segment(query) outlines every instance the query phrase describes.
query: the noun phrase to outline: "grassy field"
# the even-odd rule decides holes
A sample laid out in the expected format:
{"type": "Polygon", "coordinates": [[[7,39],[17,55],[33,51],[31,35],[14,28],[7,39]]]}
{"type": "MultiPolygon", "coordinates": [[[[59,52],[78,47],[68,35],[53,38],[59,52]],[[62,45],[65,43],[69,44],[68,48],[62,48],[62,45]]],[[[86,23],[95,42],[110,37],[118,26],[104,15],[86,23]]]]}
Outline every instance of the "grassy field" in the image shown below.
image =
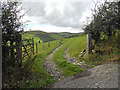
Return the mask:
{"type": "Polygon", "coordinates": [[[86,49],[86,35],[80,35],[79,37],[75,38],[74,39],[71,43],[70,41],[69,50],[69,54],[73,57],[79,57],[80,53],[85,49],[86,49]]]}
{"type": "Polygon", "coordinates": [[[68,62],[65,60],[64,53],[65,49],[70,45],[71,45],[71,41],[72,42],[77,38],[69,38],[71,39],[66,39],[64,42],[63,46],[57,51],[56,52],[53,56],[52,60],[56,62],[56,63],[61,69],[61,70],[65,71],[63,73],[63,75],[68,76],[72,75],[78,72],[82,71],[84,70],[78,67],[78,66],[68,62]]]}
{"type": "Polygon", "coordinates": [[[42,44],[42,40],[34,34],[25,33],[22,35],[22,39],[25,39],[34,38],[34,41],[35,43],[40,41],[42,44]]]}
{"type": "Polygon", "coordinates": [[[37,37],[44,42],[54,41],[55,40],[59,40],[62,36],[64,38],[65,37],[76,36],[81,35],[79,33],[75,34],[77,33],[66,33],[68,32],[60,33],[49,33],[41,31],[26,31],[28,32],[24,32],[23,36],[25,39],[28,35],[32,35],[33,38],[33,36],[37,37]],[[26,37],[26,35],[27,35],[27,36],[26,37]]]}

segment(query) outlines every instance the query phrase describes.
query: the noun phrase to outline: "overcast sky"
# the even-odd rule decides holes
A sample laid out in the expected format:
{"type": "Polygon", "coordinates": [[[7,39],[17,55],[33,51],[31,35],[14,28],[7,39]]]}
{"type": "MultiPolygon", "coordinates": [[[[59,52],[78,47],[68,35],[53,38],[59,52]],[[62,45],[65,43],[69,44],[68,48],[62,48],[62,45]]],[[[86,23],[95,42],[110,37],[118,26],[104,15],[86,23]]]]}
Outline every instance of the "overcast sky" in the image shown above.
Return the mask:
{"type": "Polygon", "coordinates": [[[94,4],[92,0],[43,0],[39,1],[28,1],[22,3],[24,9],[23,13],[24,12],[28,11],[24,17],[23,20],[25,21],[29,20],[30,21],[26,27],[25,30],[40,30],[48,32],[70,32],[75,33],[84,31],[82,29],[83,25],[89,21],[87,17],[90,17],[91,13],[91,10],[94,6],[94,4]]]}

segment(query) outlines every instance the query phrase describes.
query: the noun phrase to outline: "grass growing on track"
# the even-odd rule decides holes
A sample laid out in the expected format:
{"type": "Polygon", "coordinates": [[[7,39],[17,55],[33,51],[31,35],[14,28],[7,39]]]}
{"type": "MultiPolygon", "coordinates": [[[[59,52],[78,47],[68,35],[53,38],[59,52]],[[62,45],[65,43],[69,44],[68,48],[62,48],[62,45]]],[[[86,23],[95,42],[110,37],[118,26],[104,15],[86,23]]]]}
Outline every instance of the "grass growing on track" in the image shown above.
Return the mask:
{"type": "Polygon", "coordinates": [[[66,39],[64,42],[63,46],[57,51],[56,52],[53,56],[52,60],[55,61],[58,66],[64,71],[63,74],[63,75],[68,76],[75,74],[77,72],[83,71],[84,70],[78,67],[78,66],[73,64],[66,61],[64,55],[64,50],[68,47],[66,46],[70,46],[68,45],[73,41],[74,41],[75,38],[69,38],[71,39],[66,39]]]}
{"type": "MultiPolygon", "coordinates": [[[[38,48],[39,54],[38,52],[36,59],[34,61],[30,61],[35,57],[31,57],[33,58],[24,62],[25,63],[27,63],[23,65],[27,68],[28,72],[30,72],[30,74],[29,74],[27,79],[22,81],[20,84],[20,87],[25,88],[42,88],[51,83],[55,81],[56,80],[52,80],[54,79],[47,73],[46,72],[45,68],[43,67],[44,61],[44,60],[48,54],[54,50],[54,49],[60,45],[59,41],[54,41],[50,42],[50,47],[48,46],[48,42],[44,43],[42,43],[38,44],[38,48]],[[44,46],[44,50],[43,48],[44,46]]],[[[73,42],[77,40],[75,39],[79,37],[74,37],[76,38],[65,39],[64,44],[58,51],[57,50],[54,56],[53,54],[53,59],[60,68],[64,71],[63,74],[63,75],[68,76],[72,75],[77,72],[82,71],[84,70],[75,65],[66,61],[64,55],[64,50],[69,46],[73,47],[71,46],[71,42],[72,42],[74,46],[74,43],[73,42]]]]}
{"type": "Polygon", "coordinates": [[[40,51],[37,55],[37,56],[34,61],[30,61],[35,57],[33,56],[29,61],[28,59],[25,63],[24,61],[24,65],[31,74],[30,74],[28,79],[24,81],[21,82],[20,87],[23,88],[42,88],[51,83],[55,81],[56,80],[52,80],[54,79],[47,73],[46,72],[45,68],[43,67],[44,61],[44,60],[48,54],[54,50],[54,49],[60,45],[61,44],[57,42],[59,41],[52,41],[50,47],[46,47],[48,48],[43,50],[42,48],[42,44],[39,45],[40,50],[41,49],[40,51]]]}

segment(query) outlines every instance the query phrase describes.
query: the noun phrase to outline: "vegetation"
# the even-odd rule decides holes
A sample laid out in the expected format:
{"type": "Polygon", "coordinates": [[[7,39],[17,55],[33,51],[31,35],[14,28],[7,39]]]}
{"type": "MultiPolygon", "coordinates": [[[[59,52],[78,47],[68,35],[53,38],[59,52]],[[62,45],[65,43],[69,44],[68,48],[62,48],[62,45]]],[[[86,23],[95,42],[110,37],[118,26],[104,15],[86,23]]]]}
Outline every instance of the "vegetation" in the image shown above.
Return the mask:
{"type": "MultiPolygon", "coordinates": [[[[28,32],[24,32],[23,37],[26,37],[26,33],[27,35],[34,35],[36,37],[40,38],[40,40],[44,41],[42,42],[47,42],[51,41],[58,40],[62,37],[64,38],[68,38],[76,36],[79,36],[78,32],[77,34],[75,33],[76,34],[72,33],[48,33],[41,31],[26,31],[28,32]]],[[[34,36],[30,36],[32,37],[34,36]]]]}
{"type": "Polygon", "coordinates": [[[106,39],[106,40],[101,42],[101,46],[99,43],[95,44],[95,48],[94,51],[97,50],[95,51],[100,51],[96,53],[94,52],[89,56],[89,60],[87,61],[86,62],[91,65],[93,66],[97,65],[102,64],[109,61],[110,62],[114,61],[118,61],[119,59],[120,51],[119,51],[117,43],[119,42],[116,42],[116,37],[114,36],[109,37],[111,38],[106,39]]]}
{"type": "Polygon", "coordinates": [[[31,59],[24,62],[24,66],[30,74],[28,74],[29,79],[28,77],[26,80],[22,80],[20,83],[20,87],[23,88],[42,88],[51,83],[55,81],[55,79],[51,78],[53,77],[48,74],[43,66],[44,62],[44,60],[48,54],[54,50],[54,49],[60,45],[61,44],[56,42],[56,41],[52,41],[54,42],[51,42],[51,46],[48,48],[43,50],[42,47],[38,47],[42,50],[37,54],[36,53],[37,57],[34,59],[33,60],[34,56],[32,57],[31,58],[31,59]]]}
{"type": "MultiPolygon", "coordinates": [[[[33,38],[34,40],[34,51],[36,54],[36,44],[37,42],[38,46],[39,47],[39,44],[40,46],[43,42],[40,38],[35,35],[37,34],[33,34],[23,33],[22,35],[22,39],[28,39],[33,38]]],[[[38,50],[39,52],[41,48],[37,48],[39,49],[38,50]]],[[[28,46],[27,48],[29,48],[28,46]]],[[[24,43],[24,42],[23,41],[23,43],[24,43]]]]}
{"type": "Polygon", "coordinates": [[[93,11],[93,19],[91,23],[87,25],[86,25],[84,29],[86,33],[91,33],[92,35],[92,37],[95,41],[96,44],[99,40],[100,42],[100,38],[101,34],[103,34],[107,36],[108,38],[112,36],[112,35],[116,35],[114,34],[118,32],[116,31],[120,29],[119,21],[118,23],[118,21],[120,17],[119,12],[119,4],[120,2],[107,2],[107,0],[105,2],[98,6],[96,2],[95,4],[95,8],[91,11],[93,11]]]}
{"type": "MultiPolygon", "coordinates": [[[[5,78],[7,78],[6,82],[3,82],[3,87],[9,88],[13,88],[14,86],[14,88],[18,87],[23,88],[42,88],[51,83],[55,81],[52,77],[48,74],[43,66],[44,62],[44,60],[48,54],[54,50],[54,49],[60,45],[61,44],[57,41],[52,41],[50,47],[47,47],[47,49],[43,49],[42,44],[39,45],[40,51],[38,54],[36,54],[27,60],[23,62],[23,66],[20,68],[9,68],[10,70],[9,76],[7,77],[5,78]],[[12,72],[16,72],[17,73],[12,73],[12,72]],[[12,83],[10,84],[9,84],[10,82],[12,83]],[[12,82],[10,81],[12,80],[12,82]]],[[[43,43],[46,44],[47,46],[47,43],[43,43]]]]}
{"type": "Polygon", "coordinates": [[[68,76],[72,75],[78,72],[82,71],[84,70],[78,67],[78,66],[73,64],[66,61],[64,56],[64,52],[67,47],[67,45],[68,47],[71,42],[72,40],[73,42],[75,38],[69,38],[71,39],[66,39],[64,42],[63,46],[57,51],[56,52],[53,56],[52,60],[55,61],[58,66],[64,71],[63,74],[63,75],[68,76]]]}
{"type": "Polygon", "coordinates": [[[1,5],[1,9],[2,7],[1,12],[2,10],[0,17],[3,17],[1,18],[2,24],[1,23],[2,35],[2,61],[3,59],[2,64],[3,72],[5,72],[9,66],[10,66],[14,67],[19,66],[20,63],[16,61],[18,60],[15,59],[14,49],[15,45],[15,41],[16,43],[16,45],[19,41],[19,35],[21,34],[23,27],[22,23],[20,21],[23,16],[24,15],[19,16],[21,15],[18,16],[19,13],[20,15],[21,10],[20,6],[18,10],[18,6],[22,3],[16,2],[6,2],[8,3],[2,2],[1,5]]]}
{"type": "Polygon", "coordinates": [[[68,38],[76,36],[79,36],[81,34],[79,33],[72,33],[65,32],[61,33],[52,33],[54,34],[61,37],[68,38]]]}
{"type": "Polygon", "coordinates": [[[91,65],[96,65],[101,64],[109,60],[113,61],[114,60],[118,60],[119,58],[118,59],[120,52],[120,39],[119,41],[120,37],[120,26],[118,20],[120,17],[120,11],[119,13],[120,8],[119,6],[120,2],[107,2],[107,0],[105,2],[99,5],[98,6],[96,2],[95,4],[95,8],[91,11],[93,11],[93,17],[92,17],[93,19],[90,24],[87,25],[86,24],[84,29],[86,33],[88,33],[92,35],[92,38],[94,42],[93,43],[93,51],[91,55],[89,56],[89,60],[87,62],[91,65]]]}
{"type": "Polygon", "coordinates": [[[84,49],[86,49],[86,35],[80,35],[79,37],[75,38],[74,37],[74,41],[70,42],[69,49],[69,54],[73,57],[79,57],[79,56],[84,49]]]}
{"type": "Polygon", "coordinates": [[[41,31],[29,31],[25,33],[32,34],[33,34],[40,38],[43,42],[52,41],[56,39],[54,38],[52,38],[49,33],[48,33],[41,31]]]}
{"type": "Polygon", "coordinates": [[[2,81],[3,88],[43,88],[57,80],[55,80],[52,76],[47,73],[43,65],[47,56],[56,48],[62,44],[61,48],[55,52],[55,53],[52,58],[52,61],[56,62],[56,63],[60,68],[63,72],[63,75],[68,76],[72,75],[78,72],[84,71],[84,69],[80,68],[76,65],[72,63],[66,61],[64,54],[64,52],[68,47],[70,56],[74,57],[79,59],[79,61],[83,61],[84,60],[88,65],[93,66],[94,66],[105,63],[107,61],[119,61],[120,59],[120,29],[119,31],[120,27],[118,20],[120,19],[120,12],[119,14],[120,7],[119,6],[120,2],[109,2],[105,1],[105,2],[98,6],[95,2],[95,7],[93,11],[93,19],[90,24],[84,26],[85,33],[91,34],[92,35],[93,43],[92,53],[90,54],[88,59],[84,58],[81,56],[81,52],[85,49],[86,49],[86,35],[77,33],[78,34],[72,33],[48,33],[40,31],[31,31],[23,32],[23,26],[20,20],[23,16],[18,16],[21,10],[22,9],[18,9],[18,7],[21,3],[16,2],[12,2],[2,3],[2,13],[0,17],[2,17],[2,53],[3,79],[3,83],[2,81]],[[20,65],[18,59],[20,58],[14,58],[18,49],[19,45],[20,36],[22,33],[22,39],[25,39],[34,38],[34,49],[35,53],[38,49],[38,53],[36,53],[27,59],[23,61],[22,62],[22,66],[20,65]],[[36,46],[36,42],[37,44],[37,49],[36,46]],[[14,47],[18,46],[17,48],[14,47]]]}
{"type": "Polygon", "coordinates": [[[37,38],[36,34],[31,34],[25,33],[22,35],[22,39],[25,39],[34,38],[34,43],[41,41],[39,42],[42,43],[42,41],[38,36],[37,38]]]}

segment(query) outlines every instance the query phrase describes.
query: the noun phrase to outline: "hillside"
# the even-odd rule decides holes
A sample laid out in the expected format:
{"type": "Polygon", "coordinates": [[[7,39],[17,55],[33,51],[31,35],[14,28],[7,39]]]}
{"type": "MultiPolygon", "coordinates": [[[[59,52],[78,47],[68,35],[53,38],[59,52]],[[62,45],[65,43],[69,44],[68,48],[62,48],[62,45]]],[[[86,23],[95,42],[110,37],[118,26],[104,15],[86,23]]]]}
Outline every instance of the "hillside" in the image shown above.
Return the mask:
{"type": "Polygon", "coordinates": [[[25,33],[24,31],[23,38],[27,38],[27,36],[32,38],[35,37],[33,38],[37,37],[44,42],[52,41],[57,40],[63,37],[64,38],[69,38],[74,36],[78,36],[81,34],[79,33],[70,33],[66,32],[60,33],[49,33],[41,31],[26,31],[25,33]]]}

